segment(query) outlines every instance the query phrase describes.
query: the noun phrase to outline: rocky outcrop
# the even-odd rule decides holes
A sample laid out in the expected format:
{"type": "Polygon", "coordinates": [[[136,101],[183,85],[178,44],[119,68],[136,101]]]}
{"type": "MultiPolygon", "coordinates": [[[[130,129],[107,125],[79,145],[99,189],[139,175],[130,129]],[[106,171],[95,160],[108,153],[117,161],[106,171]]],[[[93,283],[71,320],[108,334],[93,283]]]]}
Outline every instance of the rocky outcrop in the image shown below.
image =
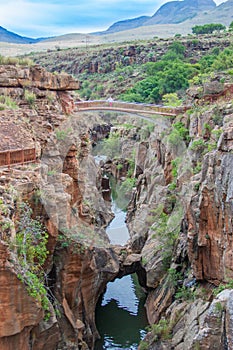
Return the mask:
{"type": "Polygon", "coordinates": [[[22,349],[29,349],[28,339],[30,338],[30,331],[43,319],[43,313],[39,304],[33,297],[29,295],[24,284],[18,279],[17,272],[14,266],[14,261],[12,261],[12,257],[9,252],[8,247],[2,240],[0,246],[1,259],[0,264],[0,279],[1,283],[0,286],[1,306],[0,329],[0,345],[1,349],[11,349],[15,347],[18,347],[22,349]]]}
{"type": "Polygon", "coordinates": [[[65,317],[62,321],[62,327],[64,336],[69,340],[75,344],[84,339],[80,331],[82,329],[85,334],[85,339],[89,344],[90,348],[94,348],[94,341],[98,336],[98,332],[95,325],[95,312],[96,304],[101,293],[103,292],[107,282],[115,277],[119,270],[119,264],[118,259],[114,252],[110,249],[106,249],[96,248],[91,251],[90,249],[83,250],[82,246],[75,245],[64,250],[58,249],[55,256],[60,257],[59,262],[56,266],[56,284],[54,287],[54,292],[59,302],[63,307],[63,312],[65,317]]]}
{"type": "Polygon", "coordinates": [[[204,279],[217,284],[228,279],[233,277],[232,268],[232,248],[231,237],[233,230],[231,220],[232,214],[232,200],[233,182],[232,184],[233,173],[232,164],[233,158],[232,154],[221,154],[215,152],[205,157],[201,175],[201,184],[198,199],[194,197],[191,203],[188,213],[189,228],[188,232],[189,244],[189,258],[192,263],[195,275],[200,280],[204,279]]]}
{"type": "MultiPolygon", "coordinates": [[[[22,349],[93,349],[95,340],[99,336],[95,324],[95,310],[96,304],[108,281],[136,271],[140,274],[141,283],[145,285],[145,275],[140,263],[142,255],[132,254],[132,250],[127,247],[110,247],[109,242],[104,229],[112,218],[111,204],[103,198],[103,186],[98,182],[101,177],[90,151],[92,143],[90,135],[95,125],[101,125],[98,117],[81,118],[74,114],[68,115],[61,105],[64,100],[72,102],[72,97],[64,92],[49,91],[28,86],[27,89],[33,88],[34,98],[33,106],[29,105],[20,87],[5,88],[8,94],[17,101],[18,108],[13,111],[6,107],[0,113],[2,132],[6,139],[2,139],[2,147],[11,148],[35,146],[37,155],[37,163],[14,167],[10,169],[0,168],[0,216],[2,260],[0,277],[2,298],[9,322],[3,316],[0,322],[0,343],[3,350],[18,347],[22,349]],[[18,258],[15,238],[19,231],[18,223],[21,219],[19,208],[20,202],[26,202],[31,206],[33,218],[37,218],[48,234],[47,248],[49,253],[43,267],[46,288],[49,298],[49,310],[44,311],[41,299],[29,295],[27,285],[21,281],[22,267],[18,258]],[[4,291],[9,291],[6,296],[4,291]]],[[[103,129],[97,128],[97,133],[107,134],[109,130],[103,122],[103,129]]],[[[34,81],[39,81],[38,75],[34,81]]]]}
{"type": "Polygon", "coordinates": [[[138,148],[136,163],[140,168],[136,189],[128,208],[127,224],[130,230],[132,249],[142,255],[142,263],[146,272],[146,285],[150,289],[146,304],[149,321],[152,325],[151,333],[145,338],[149,349],[206,349],[210,348],[223,349],[226,343],[230,345],[229,334],[225,333],[224,326],[228,317],[225,312],[229,302],[229,295],[215,299],[211,291],[215,286],[232,280],[232,246],[231,237],[233,230],[231,219],[232,215],[232,125],[232,106],[226,96],[220,94],[215,105],[207,109],[199,104],[198,110],[193,110],[188,123],[185,115],[181,121],[189,131],[191,143],[184,142],[180,139],[173,143],[171,135],[173,128],[172,124],[161,122],[147,140],[147,145],[141,144],[138,148]],[[170,334],[171,340],[163,338],[165,327],[170,334]],[[159,320],[165,316],[165,325],[159,320]]]}
{"type": "MultiPolygon", "coordinates": [[[[17,342],[22,349],[93,349],[98,333],[95,324],[95,309],[98,298],[104,290],[108,281],[134,272],[138,273],[140,282],[148,292],[146,306],[150,323],[159,325],[160,320],[165,316],[170,337],[164,339],[155,326],[146,339],[150,349],[173,349],[177,350],[219,348],[226,344],[231,344],[232,322],[231,290],[223,292],[216,299],[212,292],[215,286],[232,280],[232,202],[233,184],[232,151],[233,147],[232,122],[233,106],[226,95],[221,95],[221,99],[207,110],[201,103],[191,111],[173,120],[157,117],[150,126],[141,123],[140,128],[134,120],[130,126],[127,117],[121,119],[121,125],[115,128],[120,139],[119,158],[102,163],[102,171],[111,172],[117,180],[123,181],[130,174],[136,178],[136,182],[128,208],[127,223],[130,233],[130,242],[126,247],[110,246],[104,229],[112,218],[110,204],[103,195],[104,190],[109,190],[109,184],[102,181],[102,172],[97,167],[90,152],[92,143],[109,134],[109,127],[97,117],[90,115],[84,118],[73,113],[73,99],[65,90],[66,82],[59,78],[54,82],[50,75],[45,83],[46,73],[35,67],[34,73],[26,74],[26,80],[31,74],[32,84],[31,89],[35,95],[34,105],[29,105],[19,85],[5,89],[17,102],[19,108],[13,111],[6,107],[0,112],[6,147],[11,147],[14,142],[14,133],[20,145],[22,137],[36,147],[38,164],[0,170],[0,218],[1,232],[0,277],[1,281],[0,294],[8,316],[0,320],[0,346],[2,350],[13,348],[17,342]],[[41,217],[40,222],[48,233],[47,249],[49,253],[43,267],[46,276],[49,299],[49,314],[45,314],[40,301],[29,295],[27,287],[19,278],[20,269],[15,238],[18,231],[19,210],[17,204],[21,201],[27,201],[33,210],[33,217],[41,217]],[[182,123],[190,137],[178,136],[173,123],[182,123]],[[136,154],[135,165],[132,159],[132,150],[136,154]]],[[[22,78],[23,74],[20,69],[18,75],[22,78]]]]}
{"type": "Polygon", "coordinates": [[[51,74],[41,67],[37,65],[29,67],[22,67],[11,65],[0,66],[0,86],[6,88],[12,87],[17,88],[27,87],[36,88],[43,90],[53,90],[59,91],[74,90],[79,89],[79,83],[70,76],[66,74],[60,75],[51,74]]]}
{"type": "MultiPolygon", "coordinates": [[[[146,43],[121,45],[116,48],[110,48],[102,49],[94,53],[90,51],[84,55],[78,51],[80,49],[69,49],[69,55],[67,55],[67,51],[34,54],[34,57],[37,63],[41,64],[50,71],[57,71],[59,72],[63,70],[68,73],[77,75],[84,72],[92,73],[107,73],[115,70],[119,65],[128,66],[135,64],[142,64],[148,62],[154,62],[165,54],[172,43],[172,39],[154,39],[146,43]],[[48,61],[48,54],[51,59],[48,61]]],[[[198,61],[202,57],[203,53],[211,53],[211,50],[218,46],[220,50],[230,46],[231,42],[230,33],[219,34],[219,37],[207,36],[201,37],[194,41],[192,38],[179,38],[179,42],[186,48],[185,52],[185,56],[190,58],[193,63],[198,61]]],[[[130,80],[125,73],[122,84],[118,79],[114,82],[118,87],[119,96],[122,90],[123,92],[126,85],[133,86],[137,79],[137,75],[130,74],[130,80]]],[[[178,4],[182,6],[185,1],[177,1],[178,4]]],[[[109,96],[106,92],[102,96],[109,96]]],[[[107,86],[103,88],[106,91],[107,86]]]]}

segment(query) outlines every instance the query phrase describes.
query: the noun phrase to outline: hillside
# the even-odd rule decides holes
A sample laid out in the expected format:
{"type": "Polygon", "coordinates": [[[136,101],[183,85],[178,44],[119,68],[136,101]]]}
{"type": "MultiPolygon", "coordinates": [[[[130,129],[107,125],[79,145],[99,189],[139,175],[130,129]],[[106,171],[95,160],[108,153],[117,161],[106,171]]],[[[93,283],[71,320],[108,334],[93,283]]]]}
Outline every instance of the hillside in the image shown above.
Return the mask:
{"type": "Polygon", "coordinates": [[[0,42],[6,42],[20,44],[28,44],[35,43],[41,40],[42,39],[35,39],[21,36],[10,31],[0,26],[0,42]]]}
{"type": "Polygon", "coordinates": [[[185,0],[183,1],[176,1],[168,2],[161,6],[159,10],[151,17],[151,19],[145,22],[144,25],[161,24],[179,23],[197,16],[199,14],[203,13],[203,11],[208,11],[216,8],[216,3],[212,0],[185,0]]]}
{"type": "MultiPolygon", "coordinates": [[[[54,73],[49,73],[38,65],[28,65],[27,60],[6,60],[0,67],[0,87],[2,94],[0,102],[0,265],[0,312],[5,316],[0,318],[0,349],[101,350],[108,347],[96,347],[95,342],[101,334],[97,321],[97,305],[103,302],[103,295],[110,284],[137,273],[139,283],[147,295],[141,304],[145,305],[149,326],[139,335],[144,338],[141,342],[127,338],[132,325],[139,322],[137,317],[121,307],[121,316],[117,318],[116,308],[108,309],[110,322],[103,322],[106,327],[122,324],[126,331],[122,335],[127,346],[119,345],[117,333],[115,349],[165,350],[231,350],[233,346],[233,262],[232,258],[233,210],[233,61],[232,32],[219,35],[155,40],[92,49],[58,50],[44,54],[43,61],[54,73]],[[169,99],[177,94],[175,116],[155,115],[149,120],[140,115],[101,111],[82,112],[76,102],[84,95],[84,89],[92,94],[113,90],[113,105],[124,87],[134,87],[127,92],[141,97],[146,104],[162,89],[169,99]],[[106,230],[113,218],[110,193],[121,200],[123,193],[127,195],[126,219],[129,235],[121,246],[112,242],[106,230]],[[78,81],[67,74],[59,74],[54,70],[66,70],[78,76],[78,81]],[[92,152],[100,145],[96,153],[102,159],[98,164],[92,152]],[[108,181],[108,176],[114,177],[117,186],[108,181]]],[[[123,299],[134,303],[134,299],[128,297],[129,284],[122,289],[123,299]]],[[[137,283],[137,295],[142,292],[137,283]]],[[[43,60],[38,55],[37,62],[43,60]]],[[[120,224],[120,234],[124,233],[120,224]]]]}
{"type": "MultiPolygon", "coordinates": [[[[125,92],[125,90],[143,78],[144,74],[144,64],[158,61],[167,51],[169,46],[173,43],[174,39],[161,39],[155,38],[148,41],[134,42],[123,44],[111,44],[103,46],[95,46],[88,48],[74,48],[66,50],[54,50],[50,52],[42,53],[35,53],[28,56],[38,64],[40,64],[50,71],[55,72],[60,72],[64,71],[77,77],[83,83],[82,96],[86,96],[91,99],[97,99],[111,95],[115,98],[125,92]]],[[[180,44],[184,46],[185,50],[184,52],[186,59],[196,63],[203,55],[210,54],[215,47],[221,50],[233,44],[233,37],[230,32],[217,35],[203,35],[198,37],[192,36],[182,37],[178,39],[180,44]]]]}
{"type": "Polygon", "coordinates": [[[107,31],[102,32],[102,34],[107,34],[140,28],[141,31],[147,30],[143,27],[153,26],[152,30],[157,30],[159,37],[159,27],[157,26],[166,24],[169,31],[171,25],[177,24],[177,32],[182,33],[182,27],[178,28],[180,23],[184,24],[187,34],[187,30],[191,31],[192,26],[198,24],[202,24],[216,22],[226,25],[230,24],[232,20],[233,5],[233,1],[229,0],[216,7],[214,0],[196,0],[194,1],[188,0],[176,1],[167,2],[158,9],[152,17],[143,17],[117,22],[110,26],[107,31]]]}
{"type": "Polygon", "coordinates": [[[92,34],[100,35],[113,33],[122,31],[139,27],[143,25],[144,25],[145,22],[151,18],[148,16],[141,16],[136,18],[119,21],[110,26],[106,31],[94,33],[92,34]]]}
{"type": "Polygon", "coordinates": [[[0,26],[0,47],[2,55],[12,56],[21,55],[26,53],[57,49],[57,48],[86,47],[93,45],[124,42],[125,41],[147,40],[156,37],[165,38],[169,38],[177,34],[186,35],[192,33],[192,27],[196,25],[200,25],[208,23],[220,23],[228,27],[233,19],[232,15],[233,11],[233,0],[229,0],[216,7],[214,0],[197,0],[193,1],[187,0],[182,1],[174,1],[168,2],[161,6],[152,17],[145,16],[119,21],[111,25],[106,31],[87,34],[75,33],[69,33],[64,35],[48,38],[42,38],[34,39],[20,36],[5,29],[0,26]]]}

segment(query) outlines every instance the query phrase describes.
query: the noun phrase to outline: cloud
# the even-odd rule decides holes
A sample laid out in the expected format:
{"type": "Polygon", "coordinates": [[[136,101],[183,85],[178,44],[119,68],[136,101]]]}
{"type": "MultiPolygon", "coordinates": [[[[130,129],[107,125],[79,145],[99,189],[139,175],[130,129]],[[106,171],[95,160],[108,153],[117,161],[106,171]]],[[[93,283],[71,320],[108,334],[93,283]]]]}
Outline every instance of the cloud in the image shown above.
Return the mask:
{"type": "MultiPolygon", "coordinates": [[[[160,6],[167,1],[161,0],[88,0],[84,1],[70,0],[65,1],[61,0],[0,0],[0,25],[7,29],[22,35],[33,37],[49,36],[63,34],[73,32],[89,32],[106,29],[112,24],[117,21],[144,15],[153,15],[160,6]]],[[[217,0],[218,4],[223,1],[217,0]]]]}

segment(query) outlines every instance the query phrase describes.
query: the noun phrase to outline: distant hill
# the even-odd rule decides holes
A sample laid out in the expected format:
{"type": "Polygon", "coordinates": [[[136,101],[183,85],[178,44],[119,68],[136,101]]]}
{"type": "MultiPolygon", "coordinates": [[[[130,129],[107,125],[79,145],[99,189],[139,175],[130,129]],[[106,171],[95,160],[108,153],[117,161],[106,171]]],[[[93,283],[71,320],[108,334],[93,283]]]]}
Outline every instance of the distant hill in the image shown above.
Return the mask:
{"type": "Polygon", "coordinates": [[[141,16],[136,18],[119,21],[110,26],[106,31],[102,32],[92,33],[97,35],[114,33],[130,29],[133,29],[141,26],[144,25],[145,22],[151,18],[152,17],[146,16],[141,16]]]}
{"type": "Polygon", "coordinates": [[[0,26],[0,42],[4,42],[20,44],[29,44],[38,42],[42,40],[43,39],[35,39],[21,36],[12,32],[11,32],[0,26]]]}
{"type": "MultiPolygon", "coordinates": [[[[172,1],[168,2],[163,5],[156,11],[154,15],[150,17],[146,16],[142,16],[137,18],[121,21],[117,22],[112,25],[105,31],[100,34],[107,34],[128,30],[129,30],[143,26],[159,25],[164,24],[175,24],[182,23],[188,21],[192,21],[193,25],[198,24],[203,24],[207,23],[218,22],[227,25],[233,20],[233,0],[229,0],[225,2],[218,6],[216,4],[213,0],[185,0],[181,1],[172,1]]],[[[101,33],[94,33],[99,34],[101,33]]]]}
{"type": "Polygon", "coordinates": [[[212,10],[216,8],[216,3],[212,0],[186,0],[182,1],[174,1],[166,3],[160,7],[158,11],[147,21],[143,24],[146,25],[163,24],[180,23],[192,18],[205,11],[212,10]]]}

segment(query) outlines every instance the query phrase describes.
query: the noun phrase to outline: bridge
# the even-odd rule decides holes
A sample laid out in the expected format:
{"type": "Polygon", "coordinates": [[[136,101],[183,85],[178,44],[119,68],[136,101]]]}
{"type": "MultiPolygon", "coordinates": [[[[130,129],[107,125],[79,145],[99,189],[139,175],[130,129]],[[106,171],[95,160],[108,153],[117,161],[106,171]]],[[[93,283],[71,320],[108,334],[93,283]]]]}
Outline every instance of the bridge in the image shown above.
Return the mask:
{"type": "Polygon", "coordinates": [[[174,117],[185,112],[192,107],[187,105],[188,106],[170,107],[164,106],[151,104],[133,103],[119,101],[98,100],[94,101],[81,101],[75,102],[76,108],[78,112],[87,111],[93,111],[97,110],[104,111],[102,110],[111,111],[116,111],[129,113],[155,115],[170,116],[174,117]]]}

